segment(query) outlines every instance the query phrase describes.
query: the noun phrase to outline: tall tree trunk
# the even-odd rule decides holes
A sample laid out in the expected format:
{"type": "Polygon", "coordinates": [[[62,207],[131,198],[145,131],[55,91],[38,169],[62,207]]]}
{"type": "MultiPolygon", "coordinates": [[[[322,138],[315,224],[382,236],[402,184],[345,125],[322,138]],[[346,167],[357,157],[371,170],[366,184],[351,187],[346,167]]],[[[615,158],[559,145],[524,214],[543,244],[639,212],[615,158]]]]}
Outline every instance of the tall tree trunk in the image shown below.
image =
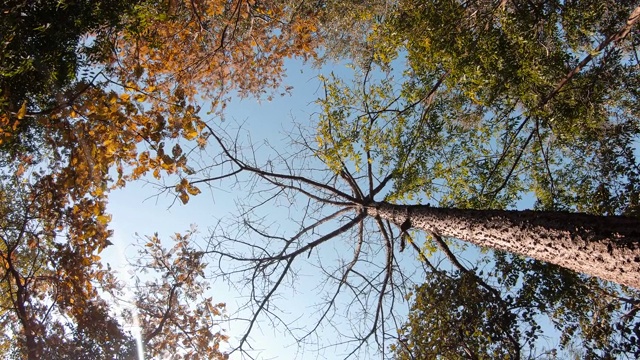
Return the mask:
{"type": "Polygon", "coordinates": [[[396,205],[382,202],[365,206],[367,215],[388,220],[399,226],[414,228],[435,233],[442,236],[455,238],[481,246],[526,256],[558,265],[579,272],[640,289],[640,219],[612,216],[597,216],[579,213],[530,211],[478,210],[431,207],[427,205],[396,205]]]}

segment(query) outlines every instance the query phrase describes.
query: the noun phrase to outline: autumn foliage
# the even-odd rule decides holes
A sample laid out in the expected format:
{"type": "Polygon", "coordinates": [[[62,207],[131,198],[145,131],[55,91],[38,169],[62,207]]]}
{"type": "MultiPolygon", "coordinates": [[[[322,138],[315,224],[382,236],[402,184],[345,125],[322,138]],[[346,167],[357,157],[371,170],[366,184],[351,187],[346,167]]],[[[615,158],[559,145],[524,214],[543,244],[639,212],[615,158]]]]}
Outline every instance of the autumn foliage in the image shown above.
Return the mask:
{"type": "MultiPolygon", "coordinates": [[[[205,146],[207,135],[201,114],[207,111],[219,120],[230,96],[268,96],[282,81],[285,58],[314,56],[314,14],[300,14],[285,2],[198,0],[132,2],[115,18],[112,12],[99,13],[107,3],[96,3],[92,11],[110,17],[99,25],[76,28],[69,36],[72,49],[78,48],[70,72],[63,77],[59,66],[38,67],[39,71],[58,81],[46,87],[32,87],[23,81],[32,64],[13,61],[28,49],[21,32],[32,29],[21,23],[8,28],[12,33],[3,34],[6,49],[18,49],[3,58],[0,94],[0,134],[3,217],[0,250],[3,302],[1,320],[6,326],[2,348],[35,360],[53,349],[75,344],[84,349],[102,349],[104,358],[131,354],[132,338],[113,318],[101,294],[115,291],[120,286],[100,262],[100,252],[110,244],[109,215],[105,212],[109,191],[148,174],[160,179],[161,175],[189,173],[186,154],[190,148],[205,146]],[[98,321],[105,327],[87,326],[98,321]],[[18,94],[12,88],[28,89],[18,94]],[[200,108],[204,101],[210,109],[200,108]]],[[[182,291],[184,280],[162,285],[155,299],[140,297],[137,304],[148,321],[144,333],[149,354],[160,354],[182,340],[185,356],[199,349],[213,357],[220,355],[217,343],[223,336],[210,333],[202,323],[177,325],[185,329],[196,326],[198,335],[189,340],[165,335],[178,316],[188,319],[184,297],[195,290],[182,291]],[[218,339],[213,346],[197,337],[218,339]]],[[[5,4],[5,13],[27,14],[43,24],[39,31],[55,38],[65,27],[49,27],[48,17],[58,9],[19,2],[5,4]]],[[[156,257],[139,266],[172,275],[178,266],[198,272],[196,259],[166,268],[155,244],[146,251],[156,257]]],[[[183,180],[175,189],[184,204],[201,190],[183,180]]],[[[60,51],[36,46],[42,52],[33,64],[43,63],[60,51]]],[[[220,305],[200,309],[218,317],[220,305]]]]}

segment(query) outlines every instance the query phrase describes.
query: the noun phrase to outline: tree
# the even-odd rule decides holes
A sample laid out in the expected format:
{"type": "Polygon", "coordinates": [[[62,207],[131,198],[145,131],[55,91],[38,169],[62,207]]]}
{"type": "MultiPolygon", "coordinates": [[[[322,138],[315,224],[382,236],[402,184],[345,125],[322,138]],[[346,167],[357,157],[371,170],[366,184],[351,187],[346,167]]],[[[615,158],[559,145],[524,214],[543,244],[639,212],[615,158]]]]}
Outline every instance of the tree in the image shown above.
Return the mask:
{"type": "Polygon", "coordinates": [[[176,359],[190,359],[196,357],[202,357],[210,359],[228,359],[219,346],[228,340],[220,325],[225,307],[224,303],[213,303],[212,298],[204,296],[206,290],[211,289],[205,280],[204,269],[206,265],[202,260],[203,253],[194,247],[192,238],[196,231],[194,227],[184,234],[176,233],[173,238],[174,246],[170,249],[166,249],[157,235],[147,237],[134,266],[135,272],[135,315],[131,312],[127,317],[128,322],[138,323],[142,324],[141,339],[144,349],[145,357],[162,358],[169,356],[176,359]]]}
{"type": "MultiPolygon", "coordinates": [[[[176,247],[170,252],[163,248],[158,237],[151,238],[140,254],[136,269],[149,275],[142,279],[138,275],[134,289],[125,289],[113,270],[100,262],[100,248],[96,249],[91,243],[91,237],[103,238],[99,231],[106,231],[106,222],[87,216],[79,216],[71,211],[50,212],[52,195],[47,191],[13,179],[2,181],[2,200],[0,231],[0,261],[2,265],[0,292],[2,296],[0,320],[5,329],[0,345],[3,355],[18,359],[39,359],[45,357],[60,359],[135,359],[138,352],[136,341],[126,325],[140,323],[145,356],[161,356],[169,351],[174,358],[188,358],[196,353],[212,359],[225,357],[219,346],[227,339],[217,324],[225,305],[212,303],[210,298],[200,298],[204,291],[201,255],[187,243],[190,235],[176,235],[176,247]],[[114,306],[122,301],[118,295],[126,290],[135,294],[136,315],[116,316],[114,306]],[[93,233],[90,237],[81,239],[74,235],[81,229],[73,227],[78,226],[86,233],[93,233]]],[[[88,202],[82,205],[93,213],[88,202]]]]}
{"type": "Polygon", "coordinates": [[[386,203],[373,203],[365,208],[366,215],[373,217],[378,217],[390,221],[398,226],[404,224],[407,229],[415,228],[438,235],[475,243],[476,245],[530,257],[621,284],[638,288],[640,284],[636,275],[640,269],[636,260],[640,256],[637,245],[640,240],[637,235],[638,219],[610,216],[606,217],[558,212],[481,210],[444,209],[423,205],[398,205],[386,203]]]}
{"type": "MultiPolygon", "coordinates": [[[[233,219],[220,224],[213,233],[208,253],[217,257],[211,262],[221,264],[224,276],[249,284],[254,311],[238,348],[251,347],[249,334],[261,316],[267,316],[300,342],[310,339],[314,332],[338,315],[341,300],[360,322],[348,339],[358,342],[354,352],[367,341],[375,341],[381,350],[390,337],[389,324],[398,319],[392,305],[413,288],[408,274],[416,268],[400,260],[407,255],[399,254],[407,245],[416,250],[428,272],[437,273],[438,267],[426,255],[458,240],[471,241],[485,249],[504,250],[567,267],[637,288],[638,261],[638,219],[618,215],[633,214],[637,162],[627,140],[637,138],[637,113],[632,102],[625,101],[636,94],[628,87],[603,89],[600,96],[611,99],[582,133],[567,124],[577,120],[566,117],[556,126],[554,116],[562,116],[562,108],[550,105],[573,91],[590,91],[582,81],[595,61],[609,62],[588,53],[580,60],[562,63],[533,96],[531,89],[510,96],[503,90],[523,79],[506,77],[500,83],[505,88],[479,102],[469,97],[467,79],[455,69],[436,62],[432,72],[409,69],[397,83],[390,75],[374,82],[373,66],[365,67],[354,86],[346,86],[337,79],[326,80],[317,129],[310,133],[302,131],[291,140],[301,148],[288,155],[280,149],[273,158],[263,160],[264,152],[256,154],[252,144],[244,144],[235,137],[207,124],[207,129],[218,146],[207,155],[211,157],[207,171],[183,178],[175,189],[181,197],[200,184],[224,184],[225,178],[236,182],[234,187],[248,192],[233,219]],[[285,321],[274,308],[275,299],[287,282],[293,281],[306,257],[324,275],[317,286],[328,291],[318,296],[322,304],[315,317],[317,323],[304,331],[285,321]],[[622,190],[598,203],[586,197],[595,190],[591,181],[603,174],[622,190]],[[495,210],[511,208],[532,188],[539,210],[495,210]],[[271,218],[284,206],[297,230],[290,233],[276,226],[283,221],[271,218]],[[322,246],[345,238],[349,253],[341,249],[335,257],[328,257],[322,246]],[[404,205],[417,198],[422,204],[404,205]],[[562,259],[576,255],[579,260],[562,259]]],[[[619,54],[636,21],[638,9],[628,9],[615,28],[594,50],[619,54]]],[[[494,295],[471,277],[466,289],[480,298],[494,295]]],[[[453,284],[439,283],[445,293],[455,297],[453,284]]],[[[475,327],[494,326],[497,322],[489,316],[475,327]]],[[[620,63],[634,80],[632,52],[630,64],[620,63]]],[[[635,300],[621,301],[620,306],[633,305],[635,300]]],[[[514,322],[503,323],[506,333],[514,322]]],[[[522,340],[513,336],[512,346],[522,340]]],[[[620,310],[604,309],[608,314],[620,310]]]]}
{"type": "MultiPolygon", "coordinates": [[[[2,152],[7,171],[43,195],[34,208],[38,215],[35,227],[64,232],[61,251],[47,238],[40,243],[58,259],[65,259],[63,250],[74,253],[69,272],[83,265],[92,270],[100,250],[109,245],[105,206],[109,190],[150,173],[159,180],[163,174],[179,176],[175,194],[184,203],[200,192],[198,185],[232,177],[249,186],[257,203],[242,209],[235,226],[220,227],[210,250],[200,253],[181,244],[171,254],[151,240],[151,267],[166,272],[153,287],[158,293],[138,295],[138,304],[151,327],[143,333],[152,354],[160,354],[180,338],[157,338],[169,328],[218,357],[220,336],[193,316],[220,311],[218,306],[177,304],[184,289],[198,293],[204,253],[247,264],[227,274],[244,274],[253,287],[256,308],[240,346],[244,346],[257,319],[265,313],[280,321],[270,304],[285,279],[293,274],[301,254],[310,256],[331,239],[352,234],[353,253],[333,264],[318,256],[318,267],[335,286],[318,318],[318,324],[329,318],[343,289],[355,293],[349,304],[360,307],[363,326],[352,336],[361,343],[374,338],[382,348],[390,336],[385,319],[396,320],[392,302],[413,288],[394,245],[403,250],[408,244],[422,254],[438,247],[446,254],[445,234],[467,239],[460,227],[424,225],[444,213],[471,223],[488,239],[498,239],[488,228],[488,214],[498,216],[497,223],[528,237],[544,228],[548,236],[568,233],[596,246],[595,258],[583,249],[570,248],[607,278],[635,286],[637,244],[636,219],[563,214],[564,219],[616,223],[602,234],[596,225],[579,229],[551,226],[551,221],[532,212],[510,212],[486,209],[511,207],[531,187],[541,208],[558,217],[561,210],[584,210],[598,215],[633,214],[637,208],[637,164],[629,140],[637,138],[637,63],[633,42],[638,11],[630,2],[609,2],[605,17],[564,2],[514,2],[497,6],[484,2],[423,2],[414,8],[400,1],[388,18],[377,18],[357,7],[356,16],[364,15],[362,36],[372,30],[379,45],[371,47],[371,60],[391,69],[391,60],[404,48],[411,66],[401,87],[388,78],[372,84],[373,62],[363,69],[362,82],[351,88],[329,81],[314,145],[301,136],[299,157],[278,156],[262,165],[243,156],[240,141],[227,142],[217,127],[202,120],[199,103],[206,99],[213,114],[221,115],[230,92],[260,95],[280,82],[285,57],[314,56],[320,22],[330,2],[294,7],[291,2],[203,1],[142,2],[123,16],[120,29],[108,29],[96,41],[88,65],[96,67],[94,77],[68,85],[52,108],[29,107],[24,101],[1,114],[3,143],[16,140],[24,123],[36,133],[32,152],[2,152]],[[310,201],[298,220],[299,232],[287,236],[262,221],[264,204],[282,201],[293,207],[302,195],[310,201]],[[209,169],[221,165],[222,173],[196,175],[187,162],[188,155],[206,146],[208,138],[219,148],[209,169]],[[421,249],[410,229],[426,229],[433,240],[421,249]],[[627,267],[625,271],[594,265],[607,255],[627,267]],[[413,198],[440,203],[434,207],[402,205],[413,198]],[[443,32],[432,38],[419,29],[426,24],[443,32]],[[491,54],[506,63],[493,69],[491,54]],[[530,33],[539,34],[534,45],[525,40],[530,33]],[[620,232],[629,242],[613,240],[620,232]],[[554,26],[543,26],[551,14],[554,26]],[[525,222],[535,217],[538,228],[525,222]],[[575,130],[583,119],[588,126],[575,130]],[[167,258],[180,253],[171,264],[167,258]]],[[[481,245],[539,255],[539,244],[507,247],[515,239],[502,237],[499,245],[482,240],[481,245]]],[[[28,315],[21,315],[25,341],[33,342],[34,332],[28,315]]],[[[72,286],[70,293],[90,298],[85,286],[72,286]]],[[[14,277],[16,294],[26,294],[20,278],[14,277]]],[[[5,262],[12,261],[12,242],[7,240],[5,262]]],[[[576,260],[560,263],[583,271],[576,260]]],[[[433,271],[436,267],[424,256],[422,265],[433,271]]],[[[34,256],[24,246],[19,249],[29,260],[34,256]]]]}
{"type": "MultiPolygon", "coordinates": [[[[314,13],[307,13],[304,18],[286,7],[287,3],[253,4],[240,1],[230,3],[223,1],[153,1],[117,3],[75,2],[71,5],[45,2],[12,2],[5,4],[4,15],[17,19],[6,23],[6,64],[3,78],[3,95],[1,144],[17,144],[4,150],[11,158],[26,151],[40,155],[39,150],[53,142],[56,149],[68,138],[77,143],[79,135],[67,133],[77,123],[101,122],[108,118],[114,125],[108,130],[125,138],[122,142],[98,133],[94,135],[97,144],[107,143],[112,148],[127,148],[127,144],[145,142],[156,149],[164,138],[175,139],[182,135],[188,140],[195,139],[202,128],[198,115],[200,99],[210,101],[213,112],[222,109],[232,90],[244,95],[263,95],[280,83],[284,58],[296,56],[314,56],[314,13]],[[52,17],[70,18],[72,25],[50,21],[52,17]],[[87,36],[95,36],[86,46],[80,41],[87,36]],[[144,111],[137,105],[144,101],[146,105],[144,111]],[[68,12],[74,16],[58,16],[62,12],[68,12]],[[52,82],[44,87],[38,80],[52,82]],[[47,41],[51,37],[61,41],[47,41]]],[[[138,176],[148,164],[143,164],[133,176],[138,176]]],[[[163,151],[155,160],[163,164],[163,151]]],[[[129,163],[135,160],[125,155],[124,162],[129,163]]]]}
{"type": "Polygon", "coordinates": [[[520,327],[521,319],[514,315],[513,304],[495,295],[493,287],[482,288],[472,273],[450,275],[445,272],[428,274],[425,283],[417,288],[409,318],[399,333],[399,340],[397,345],[390,346],[396,353],[398,359],[462,359],[503,358],[524,359],[528,358],[526,351],[531,346],[532,338],[526,338],[523,342],[520,327]]]}
{"type": "MultiPolygon", "coordinates": [[[[554,230],[555,224],[562,224],[567,244],[580,243],[581,233],[594,235],[599,222],[605,223],[603,234],[627,234],[629,247],[636,250],[638,219],[557,212],[471,210],[395,204],[375,199],[393,179],[393,171],[376,173],[373,167],[383,161],[371,155],[363,162],[373,164],[361,176],[336,155],[341,169],[338,173],[331,169],[332,163],[326,162],[324,171],[315,166],[310,158],[286,158],[282,153],[262,166],[257,166],[241,157],[242,144],[227,145],[212,128],[212,135],[225,153],[216,162],[225,165],[227,173],[206,175],[183,182],[175,188],[180,193],[190,186],[218,181],[230,177],[245,185],[236,185],[241,189],[253,189],[254,200],[241,205],[237,219],[217,226],[208,245],[216,262],[230,267],[222,267],[221,273],[237,282],[248,281],[255,303],[254,313],[249,321],[248,330],[238,346],[250,345],[250,333],[261,315],[282,323],[281,315],[272,308],[284,284],[293,279],[304,259],[313,256],[315,266],[327,277],[319,280],[323,287],[334,285],[333,292],[320,295],[323,306],[316,316],[318,323],[307,332],[297,333],[292,324],[284,323],[285,329],[298,341],[308,340],[313,332],[338,312],[338,301],[346,291],[353,296],[347,306],[365,325],[355,334],[343,335],[363,343],[374,338],[382,349],[387,337],[385,321],[396,319],[391,306],[400,294],[409,294],[412,284],[400,253],[407,245],[415,249],[434,281],[420,287],[421,295],[431,290],[431,301],[440,300],[444,306],[471,311],[477,307],[488,314],[484,323],[464,321],[456,316],[457,324],[468,325],[472,335],[487,334],[484,344],[495,349],[494,357],[506,354],[524,354],[527,345],[532,348],[541,330],[533,320],[526,338],[521,339],[520,321],[531,320],[540,308],[560,308],[559,301],[532,300],[531,296],[504,300],[498,291],[471,272],[463,270],[459,281],[449,280],[424,254],[435,251],[434,246],[450,255],[446,241],[473,240],[480,246],[501,250],[508,243],[518,247],[517,253],[532,256],[533,252],[523,251],[527,243],[539,245],[538,236],[554,230]],[[269,217],[278,206],[289,208],[289,213],[301,213],[303,218],[293,220],[298,231],[285,235],[272,224],[280,222],[269,217]],[[326,257],[322,246],[341,238],[352,239],[348,243],[353,253],[340,252],[337,258],[326,257]],[[424,247],[406,234],[414,227],[421,230],[436,243],[425,241],[424,247]],[[507,312],[516,303],[520,312],[507,312]],[[276,171],[277,160],[286,171],[276,171]],[[508,346],[496,345],[498,337],[508,346]],[[622,223],[620,231],[615,230],[617,221],[622,223]],[[311,179],[302,172],[317,175],[311,179]],[[228,170],[229,160],[236,166],[228,170]]],[[[598,345],[604,344],[636,321],[636,312],[632,311],[629,318],[621,320],[623,307],[636,305],[634,299],[624,301],[614,295],[607,294],[611,307],[596,308],[603,313],[603,319],[615,319],[623,325],[616,329],[614,320],[607,324],[608,334],[598,345]]],[[[562,235],[541,243],[551,252],[563,246],[562,235]]],[[[632,268],[615,279],[634,285],[637,270],[632,268]]],[[[584,314],[592,314],[584,303],[572,314],[581,314],[581,326],[591,326],[584,314]]],[[[608,246],[622,246],[608,235],[600,256],[608,257],[608,246]]],[[[600,286],[585,286],[583,292],[596,297],[600,286]]],[[[595,258],[585,270],[594,275],[600,261],[595,258]]],[[[633,354],[637,349],[633,338],[628,338],[626,350],[633,354]]],[[[322,158],[321,149],[308,149],[308,157],[322,158]]],[[[349,133],[338,123],[331,123],[331,131],[349,133]]],[[[568,287],[561,295],[571,298],[576,287],[568,287]]],[[[444,329],[453,329],[445,319],[439,319],[444,329]]],[[[579,256],[593,255],[594,248],[590,247],[579,256]]],[[[571,322],[560,320],[568,334],[571,322]]],[[[535,276],[548,276],[550,283],[556,278],[536,271],[535,276]]],[[[562,281],[570,281],[572,274],[561,277],[562,281]]],[[[425,333],[425,327],[415,329],[416,333],[425,333]]],[[[540,260],[558,261],[562,258],[545,258],[540,260]]],[[[429,300],[421,302],[430,311],[429,300]]],[[[363,126],[361,117],[353,125],[363,126]]],[[[483,341],[474,335],[469,341],[483,341]]],[[[380,140],[381,147],[392,142],[380,140]]],[[[379,149],[373,148],[369,154],[377,154],[379,149]]],[[[337,147],[326,147],[331,151],[341,150],[337,147]]],[[[419,312],[415,319],[425,320],[419,312]]],[[[434,354],[444,354],[441,347],[434,354]]],[[[633,256],[626,264],[634,264],[633,256]]],[[[301,140],[302,147],[310,145],[301,140]]],[[[369,132],[361,128],[360,134],[369,132]]]]}
{"type": "MultiPolygon", "coordinates": [[[[43,189],[33,187],[10,178],[1,184],[2,212],[0,259],[2,263],[2,313],[0,318],[5,327],[2,347],[6,356],[13,352],[16,358],[37,359],[55,354],[72,357],[95,356],[110,358],[132,354],[133,341],[128,333],[124,331],[110,312],[109,305],[98,292],[99,287],[108,291],[113,288],[114,278],[98,262],[99,258],[89,244],[85,249],[76,243],[62,241],[65,234],[69,235],[80,230],[73,227],[73,222],[65,229],[61,228],[71,214],[64,211],[52,212],[48,202],[52,200],[52,194],[43,189]]],[[[82,225],[84,231],[91,232],[97,237],[104,229],[101,223],[87,218],[82,225]]]]}
{"type": "Polygon", "coordinates": [[[138,2],[132,1],[79,1],[63,2],[46,0],[38,1],[11,0],[3,2],[0,29],[2,36],[0,67],[0,115],[2,131],[2,151],[31,151],[35,148],[40,129],[36,122],[28,118],[23,121],[16,121],[16,114],[37,113],[50,113],[63,106],[69,106],[62,99],[71,102],[87,87],[85,83],[89,76],[87,68],[92,64],[91,56],[96,51],[86,38],[91,33],[97,38],[101,37],[106,30],[111,31],[118,28],[122,14],[127,13],[138,2]],[[8,137],[6,133],[11,133],[15,136],[8,137]]]}
{"type": "Polygon", "coordinates": [[[529,259],[498,253],[494,264],[479,263],[476,268],[468,269],[452,257],[455,271],[435,271],[427,275],[424,283],[415,288],[408,319],[399,331],[398,342],[391,347],[396,359],[421,359],[425,358],[460,359],[509,358],[522,359],[549,358],[567,358],[571,352],[580,351],[581,356],[575,358],[603,359],[608,358],[636,358],[640,352],[640,347],[637,341],[640,330],[640,320],[637,316],[637,291],[628,296],[617,288],[553,265],[529,259]],[[560,336],[548,333],[549,327],[554,327],[560,336]]]}
{"type": "Polygon", "coordinates": [[[300,2],[300,8],[318,13],[318,21],[321,25],[316,28],[317,38],[321,46],[319,63],[334,60],[347,60],[359,66],[367,64],[374,55],[377,41],[376,27],[383,23],[385,18],[393,12],[395,1],[384,0],[352,1],[348,2],[331,0],[310,2],[300,2]]]}
{"type": "Polygon", "coordinates": [[[547,1],[490,3],[447,1],[442,2],[402,3],[383,25],[378,57],[385,63],[394,58],[399,50],[406,49],[408,63],[413,79],[407,85],[417,99],[428,93],[437,80],[442,84],[438,91],[448,93],[451,99],[442,111],[434,105],[442,120],[472,126],[482,120],[486,128],[509,136],[500,143],[504,150],[495,158],[487,156],[480,160],[489,165],[475,170],[485,183],[479,187],[452,197],[452,206],[504,207],[503,196],[520,181],[503,182],[525,171],[531,181],[527,186],[535,191],[541,209],[575,209],[586,212],[631,213],[637,194],[634,169],[619,177],[607,170],[614,164],[602,162],[611,158],[607,153],[617,153],[615,164],[626,167],[624,136],[637,136],[637,93],[630,81],[637,78],[635,53],[638,10],[633,2],[598,2],[566,3],[547,1]],[[560,158],[574,161],[595,161],[602,164],[596,172],[574,174],[563,167],[560,158]],[[580,189],[564,192],[564,181],[573,183],[580,189]]]}
{"type": "Polygon", "coordinates": [[[4,111],[17,111],[26,101],[28,109],[45,108],[54,102],[56,95],[77,80],[77,72],[82,68],[87,56],[91,51],[91,46],[83,45],[82,38],[92,32],[97,34],[105,28],[117,28],[121,15],[135,6],[137,2],[107,1],[75,1],[71,2],[10,0],[2,3],[2,50],[1,75],[2,102],[4,111]]]}
{"type": "MultiPolygon", "coordinates": [[[[117,21],[118,25],[101,29],[92,46],[84,69],[70,68],[77,70],[92,70],[93,76],[73,82],[70,73],[62,93],[55,89],[38,89],[46,96],[56,98],[54,106],[46,109],[22,100],[20,107],[4,108],[0,116],[3,127],[0,134],[0,144],[17,144],[23,136],[31,137],[28,151],[18,146],[2,151],[0,163],[21,173],[34,166],[45,164],[48,170],[40,173],[37,180],[48,187],[61,189],[60,208],[89,196],[104,204],[109,190],[150,173],[155,177],[189,171],[183,146],[205,146],[204,122],[200,117],[200,100],[211,100],[211,111],[220,116],[231,91],[246,95],[260,95],[280,83],[283,60],[288,57],[313,54],[314,14],[303,18],[283,3],[253,4],[244,2],[206,1],[162,2],[161,6],[152,1],[137,4],[116,19],[108,16],[109,24],[117,21]]],[[[74,48],[83,32],[100,28],[99,15],[78,14],[88,25],[69,30],[74,48]]],[[[49,3],[27,5],[18,2],[9,10],[19,13],[24,6],[35,13],[24,12],[30,22],[42,21],[36,15],[49,16],[49,3]]],[[[25,58],[36,56],[34,47],[21,48],[25,58]]],[[[30,24],[13,30],[33,31],[30,24]]]]}
{"type": "MultiPolygon", "coordinates": [[[[3,291],[10,300],[5,308],[3,322],[15,323],[3,347],[20,357],[41,358],[58,348],[63,356],[115,357],[131,353],[131,338],[111,314],[110,303],[98,294],[113,294],[119,290],[111,269],[103,269],[98,254],[110,244],[109,215],[105,210],[109,191],[150,173],[157,178],[164,174],[190,173],[185,153],[206,144],[198,103],[204,98],[212,102],[211,110],[219,115],[232,91],[260,96],[281,82],[283,60],[291,56],[313,56],[314,14],[302,17],[285,6],[286,2],[265,4],[241,1],[41,2],[14,1],[3,4],[3,44],[0,113],[0,157],[5,215],[2,260],[5,264],[3,291]],[[87,326],[102,319],[105,328],[87,326]]],[[[184,349],[177,356],[199,353],[214,358],[223,356],[218,348],[225,336],[212,330],[210,319],[220,313],[222,305],[193,304],[202,288],[198,258],[183,244],[172,267],[163,262],[172,257],[158,243],[149,249],[150,260],[138,266],[166,274],[154,280],[140,279],[140,283],[158,290],[153,295],[139,290],[136,302],[145,321],[143,332],[147,353],[157,355],[172,349],[184,349]]]]}

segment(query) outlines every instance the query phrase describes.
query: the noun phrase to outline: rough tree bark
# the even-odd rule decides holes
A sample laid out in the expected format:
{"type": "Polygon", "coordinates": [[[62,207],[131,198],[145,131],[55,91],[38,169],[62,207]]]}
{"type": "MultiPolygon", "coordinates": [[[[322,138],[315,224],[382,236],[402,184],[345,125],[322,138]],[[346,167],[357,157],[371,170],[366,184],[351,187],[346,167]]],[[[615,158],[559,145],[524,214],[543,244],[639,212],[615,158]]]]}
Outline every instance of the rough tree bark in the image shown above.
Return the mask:
{"type": "Polygon", "coordinates": [[[455,238],[481,246],[526,256],[558,265],[579,272],[640,289],[640,223],[638,219],[616,216],[597,216],[579,213],[530,211],[478,210],[431,207],[427,205],[396,205],[379,201],[365,207],[367,215],[388,220],[399,226],[408,220],[411,228],[419,229],[442,236],[455,238]]]}

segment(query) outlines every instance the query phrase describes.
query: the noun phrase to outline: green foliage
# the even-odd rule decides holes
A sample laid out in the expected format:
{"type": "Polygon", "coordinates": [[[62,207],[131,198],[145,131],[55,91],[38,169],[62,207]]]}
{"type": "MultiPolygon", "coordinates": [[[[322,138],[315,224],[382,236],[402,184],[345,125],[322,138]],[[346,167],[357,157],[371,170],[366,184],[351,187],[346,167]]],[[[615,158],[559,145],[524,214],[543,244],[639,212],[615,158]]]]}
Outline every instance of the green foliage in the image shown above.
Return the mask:
{"type": "Polygon", "coordinates": [[[584,359],[637,358],[640,354],[640,317],[638,313],[638,300],[640,292],[630,289],[626,289],[575,273],[556,266],[514,256],[497,253],[495,259],[496,266],[493,274],[504,292],[510,294],[516,307],[529,308],[523,315],[531,322],[538,322],[546,316],[560,334],[558,342],[561,349],[567,350],[572,347],[580,350],[584,359]]]}
{"type": "MultiPolygon", "coordinates": [[[[495,207],[504,207],[514,203],[525,188],[525,183],[517,177],[502,185],[512,161],[518,157],[517,149],[526,141],[516,137],[523,120],[521,116],[484,118],[480,109],[466,107],[464,95],[443,85],[448,73],[433,74],[427,83],[419,84],[409,72],[398,80],[390,75],[379,79],[358,76],[351,86],[337,79],[325,83],[325,98],[319,101],[324,110],[320,116],[317,144],[322,160],[337,173],[346,163],[358,172],[366,170],[370,164],[378,177],[393,174],[392,190],[385,195],[388,202],[419,197],[445,205],[454,205],[460,207],[486,207],[490,203],[495,207]],[[493,187],[501,190],[490,192],[493,187]],[[510,145],[511,148],[499,153],[510,145]],[[469,120],[462,123],[461,118],[469,120]]],[[[503,105],[498,103],[494,111],[500,111],[503,105]]]]}
{"type": "Polygon", "coordinates": [[[408,320],[399,330],[399,341],[390,348],[398,359],[531,359],[543,356],[554,358],[576,351],[585,359],[637,358],[640,354],[640,317],[638,313],[638,292],[615,287],[552,265],[500,253],[496,255],[495,269],[488,273],[474,271],[430,273],[426,276],[424,284],[416,287],[408,320]],[[558,336],[547,332],[550,323],[560,335],[557,340],[547,341],[558,336]],[[497,282],[489,286],[491,280],[497,282]]]}
{"type": "Polygon", "coordinates": [[[530,188],[538,200],[537,208],[587,211],[600,214],[631,213],[638,196],[634,183],[638,173],[632,143],[638,134],[638,66],[634,48],[636,26],[626,37],[607,43],[624,28],[635,4],[631,1],[585,2],[564,2],[545,0],[522,2],[444,1],[400,2],[376,29],[376,60],[386,66],[402,52],[406,56],[408,68],[402,85],[405,114],[421,120],[403,120],[417,127],[404,129],[408,139],[439,137],[440,142],[406,142],[421,165],[413,175],[401,173],[398,186],[410,194],[421,181],[427,198],[436,197],[443,205],[475,208],[512,206],[530,188]],[[440,185],[448,188],[436,196],[429,185],[435,179],[443,179],[440,185]],[[606,204],[588,205],[597,191],[606,204]],[[428,98],[429,106],[411,104],[428,98]]]}
{"type": "MultiPolygon", "coordinates": [[[[520,331],[517,316],[511,312],[511,304],[482,287],[473,273],[459,274],[447,274],[443,272],[426,275],[425,283],[416,288],[408,321],[399,331],[399,342],[391,348],[399,359],[521,359],[520,331]]],[[[526,335],[528,342],[536,338],[535,328],[531,333],[526,335]]]]}
{"type": "Polygon", "coordinates": [[[103,1],[62,1],[42,0],[34,1],[11,0],[3,2],[1,10],[0,33],[2,34],[0,70],[0,90],[2,94],[3,107],[15,112],[27,100],[29,110],[41,109],[54,104],[58,93],[65,90],[67,86],[76,80],[76,73],[79,68],[87,65],[83,52],[89,49],[79,50],[83,38],[102,30],[106,27],[114,27],[118,24],[120,16],[136,2],[129,1],[111,0],[103,1]]]}
{"type": "Polygon", "coordinates": [[[91,81],[89,69],[97,59],[106,57],[102,38],[103,34],[116,28],[122,15],[127,12],[137,1],[107,0],[103,1],[9,0],[3,2],[0,8],[0,89],[0,152],[9,152],[11,157],[38,149],[42,134],[46,131],[33,117],[25,117],[26,113],[47,115],[54,111],[71,105],[80,94],[88,89],[91,81]]]}
{"type": "MultiPolygon", "coordinates": [[[[637,25],[629,28],[628,19],[637,4],[631,1],[472,1],[439,0],[433,1],[399,1],[374,28],[371,38],[376,38],[372,60],[350,86],[339,80],[328,83],[319,125],[318,153],[336,174],[348,167],[360,172],[372,163],[378,177],[391,176],[385,201],[400,202],[416,199],[444,206],[480,209],[516,207],[520,199],[534,197],[536,209],[589,212],[593,214],[637,216],[639,203],[637,144],[639,135],[637,25]],[[376,64],[390,71],[380,79],[370,75],[376,64]],[[407,67],[401,74],[390,69],[398,64],[405,57],[407,67]]],[[[442,359],[485,358],[523,358],[539,356],[540,319],[547,316],[562,335],[558,345],[565,352],[574,346],[584,358],[639,357],[637,303],[638,294],[538,262],[497,254],[495,270],[483,278],[466,273],[431,273],[417,289],[411,313],[393,350],[399,358],[442,359]]],[[[556,356],[550,351],[543,356],[556,356]]]]}

